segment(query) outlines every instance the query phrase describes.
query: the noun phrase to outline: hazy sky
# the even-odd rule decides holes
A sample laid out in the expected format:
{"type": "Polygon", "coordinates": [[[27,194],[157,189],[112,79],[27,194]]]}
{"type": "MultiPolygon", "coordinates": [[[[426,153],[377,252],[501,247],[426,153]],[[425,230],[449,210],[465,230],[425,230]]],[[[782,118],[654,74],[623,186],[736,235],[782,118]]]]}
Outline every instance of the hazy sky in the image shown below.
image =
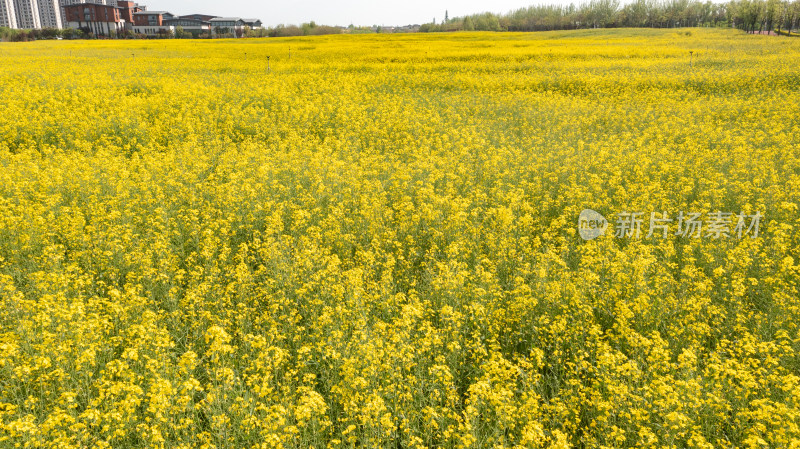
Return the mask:
{"type": "Polygon", "coordinates": [[[298,24],[312,20],[319,24],[334,25],[395,25],[418,24],[429,22],[435,17],[438,22],[442,20],[447,9],[450,17],[460,16],[487,11],[504,13],[510,10],[541,3],[559,3],[558,0],[463,0],[454,1],[434,0],[375,1],[363,0],[331,1],[320,0],[280,1],[237,0],[135,0],[141,4],[145,5],[151,10],[165,10],[175,14],[203,13],[214,15],[260,18],[267,27],[279,24],[298,24]]]}

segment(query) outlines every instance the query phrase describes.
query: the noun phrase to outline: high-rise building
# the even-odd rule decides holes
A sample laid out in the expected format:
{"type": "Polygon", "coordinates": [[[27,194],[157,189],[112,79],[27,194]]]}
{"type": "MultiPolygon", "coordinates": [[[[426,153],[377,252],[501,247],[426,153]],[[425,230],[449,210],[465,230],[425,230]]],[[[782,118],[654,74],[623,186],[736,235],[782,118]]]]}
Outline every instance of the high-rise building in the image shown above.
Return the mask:
{"type": "Polygon", "coordinates": [[[40,20],[42,28],[62,28],[62,12],[59,4],[59,0],[39,0],[39,6],[40,20]]]}
{"type": "Polygon", "coordinates": [[[39,9],[39,4],[38,0],[14,0],[15,2],[16,15],[17,19],[17,28],[30,29],[41,28],[40,14],[39,9]]]}
{"type": "Polygon", "coordinates": [[[17,28],[17,21],[14,0],[0,0],[0,26],[4,27],[13,28],[17,28]]]}

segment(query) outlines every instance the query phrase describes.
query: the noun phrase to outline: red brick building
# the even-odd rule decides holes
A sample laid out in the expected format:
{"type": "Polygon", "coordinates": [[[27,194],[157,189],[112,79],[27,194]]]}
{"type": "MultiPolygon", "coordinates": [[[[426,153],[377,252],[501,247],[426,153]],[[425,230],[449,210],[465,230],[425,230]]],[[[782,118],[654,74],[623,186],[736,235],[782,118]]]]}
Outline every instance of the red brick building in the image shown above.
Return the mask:
{"type": "Polygon", "coordinates": [[[131,1],[117,0],[117,8],[119,9],[121,18],[130,26],[133,26],[134,22],[134,13],[145,11],[145,8],[141,7],[135,2],[131,1]]]}
{"type": "Polygon", "coordinates": [[[122,20],[119,9],[113,6],[104,5],[89,3],[72,4],[64,6],[65,22],[68,27],[87,31],[97,35],[109,36],[113,33],[118,33],[125,30],[125,22],[122,20]]]}
{"type": "Polygon", "coordinates": [[[188,32],[195,37],[202,35],[212,36],[219,32],[231,33],[240,38],[245,25],[256,27],[261,25],[261,21],[254,19],[244,20],[240,18],[222,18],[210,15],[196,14],[178,17],[166,11],[147,11],[147,7],[130,0],[117,0],[115,6],[85,2],[97,0],[77,0],[85,3],[63,5],[65,26],[99,36],[110,36],[127,31],[150,37],[172,37],[179,28],[183,31],[180,35],[185,38],[188,32]]]}
{"type": "Polygon", "coordinates": [[[175,32],[175,27],[167,23],[176,17],[167,11],[141,11],[133,14],[134,20],[134,24],[133,31],[138,34],[144,34],[149,36],[170,35],[175,32]]]}
{"type": "Polygon", "coordinates": [[[173,16],[169,13],[165,11],[141,11],[133,14],[133,18],[134,26],[141,27],[145,26],[156,27],[163,27],[165,18],[172,18],[173,16]]]}

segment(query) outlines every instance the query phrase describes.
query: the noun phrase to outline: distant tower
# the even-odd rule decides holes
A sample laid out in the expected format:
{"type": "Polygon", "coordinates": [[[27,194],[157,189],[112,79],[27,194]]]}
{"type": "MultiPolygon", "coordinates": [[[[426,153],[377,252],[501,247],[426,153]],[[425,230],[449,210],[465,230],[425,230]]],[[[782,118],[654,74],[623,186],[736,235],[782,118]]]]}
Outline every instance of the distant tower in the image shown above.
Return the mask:
{"type": "Polygon", "coordinates": [[[443,24],[444,23],[448,23],[449,19],[448,11],[446,9],[444,20],[443,24]]]}
{"type": "Polygon", "coordinates": [[[16,14],[15,5],[13,0],[0,0],[0,26],[4,27],[13,28],[17,28],[17,19],[16,14]]]}

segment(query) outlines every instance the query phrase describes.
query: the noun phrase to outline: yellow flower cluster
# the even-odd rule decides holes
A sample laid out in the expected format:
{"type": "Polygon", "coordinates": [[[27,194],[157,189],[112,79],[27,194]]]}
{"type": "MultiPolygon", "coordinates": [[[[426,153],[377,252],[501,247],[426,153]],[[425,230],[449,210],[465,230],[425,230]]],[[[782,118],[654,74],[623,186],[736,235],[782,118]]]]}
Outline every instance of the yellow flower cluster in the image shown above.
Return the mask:
{"type": "Polygon", "coordinates": [[[520,34],[365,35],[229,41],[66,41],[0,45],[0,448],[275,448],[800,447],[800,70],[800,40],[709,29],[686,31],[636,29],[520,34]],[[607,215],[623,211],[727,211],[764,214],[758,238],[580,239],[577,216],[586,207],[607,215]]]}

